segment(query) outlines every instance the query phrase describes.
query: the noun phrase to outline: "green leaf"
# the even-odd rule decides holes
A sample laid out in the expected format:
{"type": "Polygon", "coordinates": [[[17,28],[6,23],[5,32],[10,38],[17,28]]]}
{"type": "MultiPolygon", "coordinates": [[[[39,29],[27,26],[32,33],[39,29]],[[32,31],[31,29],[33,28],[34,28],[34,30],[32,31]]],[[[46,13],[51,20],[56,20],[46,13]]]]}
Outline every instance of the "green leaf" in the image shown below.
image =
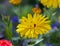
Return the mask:
{"type": "Polygon", "coordinates": [[[31,10],[32,6],[27,5],[25,6],[15,7],[12,9],[14,13],[16,13],[19,18],[21,18],[23,16],[27,16],[27,14],[31,12],[31,10]]]}
{"type": "Polygon", "coordinates": [[[43,39],[32,39],[32,42],[36,42],[33,44],[27,45],[30,46],[34,46],[40,43],[43,39]]]}
{"type": "Polygon", "coordinates": [[[35,45],[41,42],[43,39],[39,39],[37,40],[36,40],[35,44],[33,45],[35,45]]]}
{"type": "Polygon", "coordinates": [[[20,39],[20,37],[12,37],[12,41],[16,41],[20,39]]]}
{"type": "Polygon", "coordinates": [[[10,41],[12,37],[10,32],[8,26],[5,26],[5,35],[6,39],[10,39],[10,41]]]}
{"type": "Polygon", "coordinates": [[[45,8],[43,8],[44,12],[44,15],[48,16],[50,19],[50,15],[51,16],[49,11],[45,8]]]}

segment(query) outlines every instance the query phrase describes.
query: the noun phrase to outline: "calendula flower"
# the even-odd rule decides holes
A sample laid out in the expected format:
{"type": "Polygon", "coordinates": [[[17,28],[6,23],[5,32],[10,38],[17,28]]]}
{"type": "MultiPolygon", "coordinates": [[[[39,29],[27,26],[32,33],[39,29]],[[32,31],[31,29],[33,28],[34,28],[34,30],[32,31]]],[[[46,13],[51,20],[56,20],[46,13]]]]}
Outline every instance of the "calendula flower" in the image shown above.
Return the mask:
{"type": "Polygon", "coordinates": [[[41,9],[36,7],[32,9],[32,12],[35,13],[41,13],[41,9]]]}
{"type": "Polygon", "coordinates": [[[19,5],[21,2],[21,0],[9,0],[10,3],[14,5],[19,5]]]}
{"type": "Polygon", "coordinates": [[[42,35],[43,34],[48,33],[49,30],[51,30],[51,28],[49,24],[47,24],[51,22],[47,19],[49,18],[42,15],[38,14],[35,13],[32,17],[32,14],[28,14],[28,15],[27,19],[26,17],[22,17],[22,19],[20,19],[20,24],[18,24],[17,29],[16,31],[22,36],[20,37],[31,38],[38,38],[38,35],[42,35]]]}
{"type": "Polygon", "coordinates": [[[10,41],[6,40],[0,40],[0,46],[12,46],[12,43],[10,41]]]}
{"type": "Polygon", "coordinates": [[[60,0],[40,0],[43,5],[49,7],[47,8],[51,7],[55,8],[59,7],[60,9],[60,0]]]}

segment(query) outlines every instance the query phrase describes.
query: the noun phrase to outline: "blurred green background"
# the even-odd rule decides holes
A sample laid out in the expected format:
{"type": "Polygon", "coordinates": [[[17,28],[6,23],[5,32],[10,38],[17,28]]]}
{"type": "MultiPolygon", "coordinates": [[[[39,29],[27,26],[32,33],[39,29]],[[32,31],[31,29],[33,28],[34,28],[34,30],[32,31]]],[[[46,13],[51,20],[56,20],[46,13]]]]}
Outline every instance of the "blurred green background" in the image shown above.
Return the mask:
{"type": "MultiPolygon", "coordinates": [[[[45,7],[39,2],[39,0],[22,0],[21,4],[19,6],[13,6],[12,4],[10,4],[8,0],[0,0],[0,39],[5,39],[6,38],[6,34],[5,34],[5,26],[6,26],[7,30],[11,31],[9,29],[11,29],[13,33],[12,35],[13,37],[18,37],[18,35],[15,30],[16,30],[16,27],[19,22],[19,20],[18,19],[21,18],[22,16],[26,16],[27,15],[27,13],[32,13],[32,8],[36,7],[37,4],[39,8],[41,8],[42,12],[44,14],[44,13],[48,13],[49,11],[48,8],[45,7]],[[9,20],[12,21],[12,25],[11,22],[9,22],[9,20]],[[45,12],[44,12],[44,8],[46,8],[45,10],[45,12]],[[16,34],[14,35],[14,34],[16,34]],[[6,25],[7,25],[7,26],[6,25]],[[8,27],[8,28],[7,27],[8,27]]],[[[54,13],[55,15],[51,16],[51,27],[52,27],[52,29],[51,32],[48,35],[43,35],[44,40],[41,43],[39,43],[41,46],[60,46],[60,22],[59,22],[60,21],[60,18],[59,18],[60,17],[60,13],[59,12],[60,12],[60,9],[58,8],[56,9],[56,13],[54,13]]],[[[16,42],[16,43],[13,43],[13,44],[17,44],[17,42],[20,42],[20,41],[13,41],[16,42]]],[[[23,46],[22,44],[21,46],[23,46]]],[[[51,11],[50,11],[51,12],[51,11]]],[[[48,15],[49,16],[49,15],[48,15]]],[[[20,43],[19,43],[20,44],[20,43]]]]}

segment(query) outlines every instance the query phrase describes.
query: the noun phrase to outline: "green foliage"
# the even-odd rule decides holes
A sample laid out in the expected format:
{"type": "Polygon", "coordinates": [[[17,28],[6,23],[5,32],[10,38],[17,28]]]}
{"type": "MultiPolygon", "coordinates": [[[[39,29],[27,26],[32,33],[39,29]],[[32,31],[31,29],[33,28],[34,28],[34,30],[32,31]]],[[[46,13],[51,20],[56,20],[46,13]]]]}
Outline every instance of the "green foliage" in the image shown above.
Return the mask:
{"type": "Polygon", "coordinates": [[[21,18],[23,16],[27,16],[27,14],[31,12],[32,6],[27,5],[25,6],[13,7],[12,11],[13,9],[13,13],[14,11],[18,17],[21,18]]]}

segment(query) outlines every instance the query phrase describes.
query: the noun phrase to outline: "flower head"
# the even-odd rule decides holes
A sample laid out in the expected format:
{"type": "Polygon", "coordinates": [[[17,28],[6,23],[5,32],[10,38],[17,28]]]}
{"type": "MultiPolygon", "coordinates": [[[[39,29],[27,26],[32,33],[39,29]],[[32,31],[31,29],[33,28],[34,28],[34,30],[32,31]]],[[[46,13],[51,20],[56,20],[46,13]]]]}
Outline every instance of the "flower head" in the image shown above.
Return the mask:
{"type": "Polygon", "coordinates": [[[9,0],[10,3],[14,5],[19,5],[21,2],[21,0],[9,0]]]}
{"type": "Polygon", "coordinates": [[[52,29],[54,29],[54,28],[59,26],[59,23],[57,22],[51,25],[52,29]]]}
{"type": "Polygon", "coordinates": [[[18,22],[18,16],[15,16],[11,17],[11,20],[13,23],[18,22]]]}
{"type": "Polygon", "coordinates": [[[43,5],[48,7],[48,8],[52,7],[55,8],[59,7],[60,9],[60,0],[41,0],[41,2],[43,5]]]}
{"type": "Polygon", "coordinates": [[[0,40],[0,46],[12,46],[12,43],[10,41],[6,40],[0,40]]]}
{"type": "Polygon", "coordinates": [[[28,14],[28,15],[27,19],[26,17],[22,17],[22,19],[20,19],[20,24],[18,24],[17,29],[16,31],[22,36],[20,37],[31,38],[38,38],[38,35],[42,35],[43,34],[48,33],[48,32],[51,28],[49,24],[47,24],[51,22],[47,19],[49,18],[42,15],[38,14],[35,13],[32,17],[32,14],[28,14]]]}
{"type": "Polygon", "coordinates": [[[32,12],[35,13],[41,13],[41,9],[36,7],[32,9],[32,12]]]}
{"type": "Polygon", "coordinates": [[[46,46],[53,46],[53,44],[46,44],[46,46]]]}

